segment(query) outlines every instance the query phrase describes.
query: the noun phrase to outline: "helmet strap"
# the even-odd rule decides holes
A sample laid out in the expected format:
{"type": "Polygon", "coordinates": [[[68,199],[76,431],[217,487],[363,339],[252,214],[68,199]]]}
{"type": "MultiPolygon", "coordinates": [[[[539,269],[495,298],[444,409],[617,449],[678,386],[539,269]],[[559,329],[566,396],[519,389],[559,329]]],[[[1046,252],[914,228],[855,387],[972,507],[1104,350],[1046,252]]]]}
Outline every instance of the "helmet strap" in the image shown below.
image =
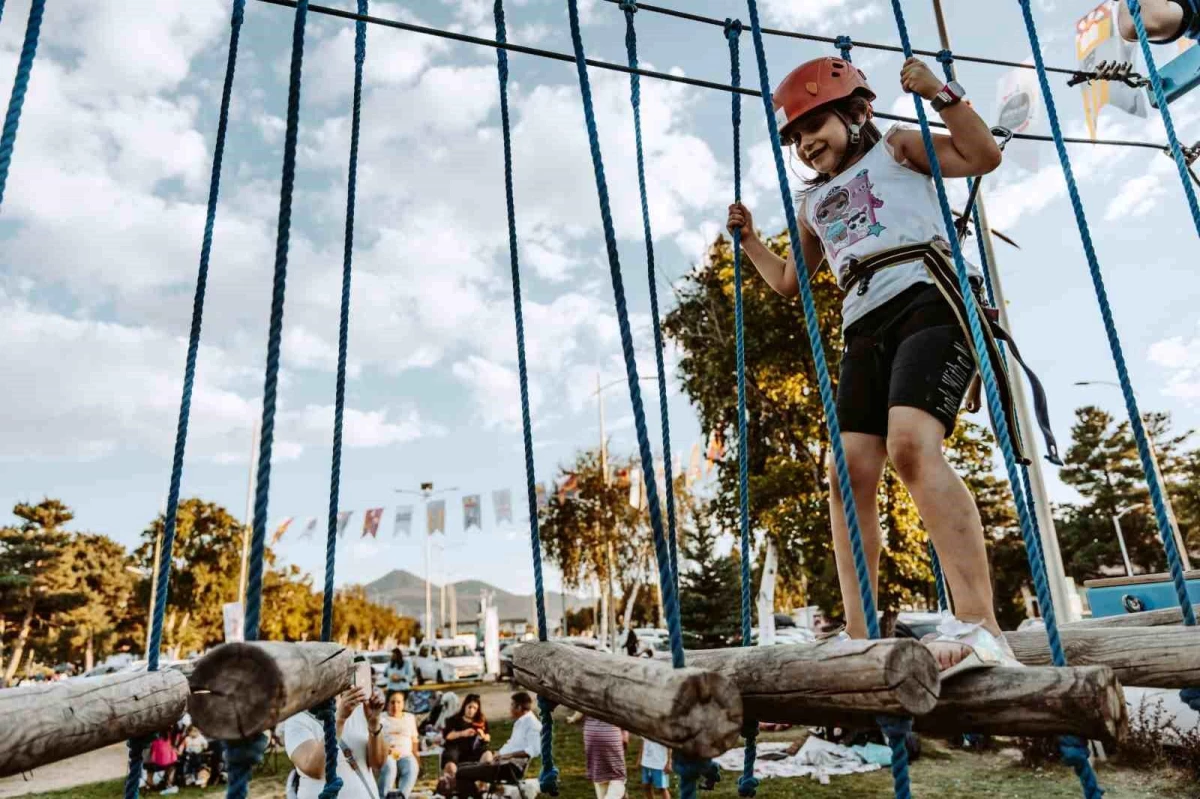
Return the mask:
{"type": "Polygon", "coordinates": [[[856,122],[852,122],[847,124],[849,135],[849,144],[855,147],[859,145],[861,141],[861,133],[862,125],[856,122]]]}

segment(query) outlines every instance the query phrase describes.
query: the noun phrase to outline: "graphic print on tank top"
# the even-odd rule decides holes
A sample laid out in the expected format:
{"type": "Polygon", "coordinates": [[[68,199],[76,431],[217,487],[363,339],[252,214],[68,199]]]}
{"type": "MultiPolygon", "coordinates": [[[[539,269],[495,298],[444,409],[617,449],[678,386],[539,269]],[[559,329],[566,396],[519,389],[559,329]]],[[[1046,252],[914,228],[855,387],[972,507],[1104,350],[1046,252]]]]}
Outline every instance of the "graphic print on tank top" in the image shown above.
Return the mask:
{"type": "Polygon", "coordinates": [[[884,207],[885,203],[874,195],[868,169],[863,169],[844,185],[832,189],[820,202],[815,209],[814,220],[830,259],[836,259],[839,252],[871,236],[879,237],[887,228],[878,221],[876,210],[884,207]]]}

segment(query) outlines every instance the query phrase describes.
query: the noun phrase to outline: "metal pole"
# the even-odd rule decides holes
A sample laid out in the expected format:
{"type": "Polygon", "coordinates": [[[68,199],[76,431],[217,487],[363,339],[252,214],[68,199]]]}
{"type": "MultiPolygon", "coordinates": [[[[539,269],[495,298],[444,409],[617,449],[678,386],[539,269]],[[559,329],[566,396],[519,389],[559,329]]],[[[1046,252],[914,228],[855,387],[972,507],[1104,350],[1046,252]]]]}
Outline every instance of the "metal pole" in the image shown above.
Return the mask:
{"type": "MultiPolygon", "coordinates": [[[[148,619],[152,619],[156,601],[157,578],[159,571],[159,562],[161,553],[162,535],[161,527],[156,533],[151,575],[148,619]]],[[[151,622],[146,625],[146,639],[145,644],[146,658],[149,659],[149,651],[151,632],[151,622]]]]}
{"type": "Polygon", "coordinates": [[[1113,517],[1113,522],[1120,548],[1127,576],[1133,576],[1133,570],[1126,546],[1119,520],[1121,514],[1119,513],[1113,517]]]}
{"type": "MultiPolygon", "coordinates": [[[[1031,461],[1028,468],[1035,514],[1040,529],[1043,553],[1054,610],[1057,618],[1063,621],[1078,620],[1068,599],[1070,595],[1048,495],[1041,466],[1037,442],[1033,431],[1038,429],[1027,399],[1024,378],[1019,369],[1012,369],[1009,375],[1022,444],[1031,461]]],[[[977,200],[981,239],[988,262],[988,271],[1001,324],[1012,333],[1013,328],[1009,319],[985,205],[984,193],[981,186],[977,200]]],[[[942,48],[949,50],[951,46],[940,0],[932,0],[942,48]]],[[[951,74],[954,75],[954,65],[950,64],[951,74]]]]}
{"type": "Polygon", "coordinates": [[[248,575],[248,559],[253,518],[253,504],[255,495],[261,421],[256,416],[252,425],[252,436],[245,517],[242,540],[238,601],[244,609],[246,595],[248,575]]]}
{"type": "Polygon", "coordinates": [[[1147,430],[1147,442],[1154,473],[1153,477],[1161,488],[1172,533],[1175,539],[1184,571],[1191,571],[1190,559],[1180,531],[1179,525],[1175,515],[1167,484],[1161,472],[1157,454],[1157,449],[1155,445],[1146,420],[1143,415],[1143,425],[1147,430]]]}

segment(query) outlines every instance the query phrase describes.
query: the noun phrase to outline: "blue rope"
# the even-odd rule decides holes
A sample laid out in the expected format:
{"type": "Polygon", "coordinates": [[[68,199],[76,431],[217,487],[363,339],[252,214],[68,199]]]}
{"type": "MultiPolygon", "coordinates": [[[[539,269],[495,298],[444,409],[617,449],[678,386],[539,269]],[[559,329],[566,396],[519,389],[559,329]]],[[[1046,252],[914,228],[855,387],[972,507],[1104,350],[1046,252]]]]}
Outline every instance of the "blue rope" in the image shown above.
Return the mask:
{"type": "Polygon", "coordinates": [[[1160,535],[1166,551],[1171,576],[1185,624],[1192,627],[1197,622],[1188,594],[1182,565],[1167,511],[1162,487],[1156,475],[1147,435],[1134,392],[1095,250],[1068,153],[1066,149],[1056,108],[1046,72],[1036,27],[1028,0],[1019,0],[1021,5],[1048,117],[1089,268],[1133,433],[1145,475],[1160,535]]]}
{"type": "MultiPolygon", "coordinates": [[[[352,105],[352,119],[344,241],[342,288],[339,325],[338,360],[335,388],[335,407],[331,464],[330,492],[322,612],[321,641],[332,640],[333,615],[335,600],[334,580],[336,572],[336,523],[339,503],[347,358],[352,276],[352,263],[362,96],[363,72],[366,50],[366,23],[360,20],[356,24],[355,49],[355,74],[352,105]]],[[[342,783],[336,774],[337,751],[335,708],[331,704],[317,715],[323,723],[326,760],[325,785],[320,799],[336,799],[342,783]]],[[[358,0],[358,13],[364,17],[369,11],[369,0],[358,0]]]]}
{"type": "Polygon", "coordinates": [[[939,611],[944,612],[951,611],[950,601],[943,570],[940,563],[940,559],[931,540],[927,540],[927,551],[930,559],[931,569],[935,582],[939,611]]]}
{"type": "MultiPolygon", "coordinates": [[[[662,423],[663,455],[666,493],[665,498],[668,526],[669,552],[674,583],[678,592],[678,554],[676,513],[674,491],[673,459],[671,450],[666,377],[664,358],[664,343],[660,320],[653,239],[650,218],[645,170],[640,107],[640,76],[635,72],[630,72],[631,100],[635,133],[636,157],[647,264],[650,303],[654,338],[660,412],[662,423]]],[[[632,70],[638,69],[637,37],[634,21],[637,5],[633,0],[624,0],[619,6],[625,12],[626,26],[625,40],[629,65],[632,70]]]]}
{"type": "Polygon", "coordinates": [[[4,0],[0,0],[0,20],[2,20],[4,8],[5,2],[4,4],[4,0]]]}
{"type": "MultiPolygon", "coordinates": [[[[158,671],[165,613],[168,602],[169,580],[177,522],[179,498],[195,373],[201,334],[207,280],[211,254],[232,91],[235,74],[245,0],[234,0],[231,17],[231,34],[212,167],[206,219],[202,242],[187,353],[167,503],[164,519],[164,531],[160,550],[151,620],[151,632],[147,650],[147,671],[158,671]]],[[[126,799],[137,799],[142,767],[142,753],[145,743],[134,740],[129,742],[129,771],[125,788],[126,799]]]]}
{"type": "MultiPolygon", "coordinates": [[[[297,145],[305,28],[309,3],[305,0],[298,0],[294,23],[284,153],[271,311],[269,323],[260,448],[256,487],[253,525],[248,564],[247,597],[243,637],[248,641],[258,640],[262,595],[262,580],[269,493],[283,316],[284,310],[297,145]]],[[[243,741],[230,744],[231,757],[227,799],[246,799],[257,744],[243,741]]]]}
{"type": "Polygon", "coordinates": [[[1155,97],[1167,134],[1170,152],[1176,164],[1183,186],[1189,209],[1198,235],[1200,235],[1200,208],[1195,189],[1190,179],[1188,165],[1174,125],[1173,118],[1163,88],[1161,75],[1153,57],[1142,14],[1139,0],[1128,0],[1127,4],[1136,29],[1143,56],[1145,61],[1152,91],[1155,97]]]}
{"type": "MultiPolygon", "coordinates": [[[[791,245],[804,313],[807,333],[812,353],[838,480],[838,489],[841,494],[865,619],[870,638],[879,639],[880,630],[873,593],[871,589],[859,522],[837,416],[834,397],[807,266],[804,261],[798,224],[793,199],[790,192],[778,129],[775,119],[770,82],[756,0],[747,0],[748,9],[758,65],[761,93],[791,245]]],[[[911,794],[906,756],[902,760],[894,756],[893,779],[897,799],[909,799],[911,794]]],[[[880,719],[882,725],[894,750],[897,741],[892,734],[899,727],[894,720],[880,719]]]]}
{"type": "MultiPolygon", "coordinates": [[[[1066,659],[1060,638],[1036,535],[1024,497],[1014,450],[1013,431],[1008,427],[999,396],[997,378],[987,357],[980,312],[973,296],[965,261],[955,229],[953,216],[924,106],[915,93],[913,98],[944,224],[951,246],[960,287],[965,300],[969,323],[992,418],[1003,455],[1008,477],[1016,502],[1019,520],[1039,601],[1043,609],[1049,643],[1055,666],[1066,666],[1066,659]]],[[[1073,750],[1068,739],[1060,741],[1064,757],[1074,758],[1073,762],[1087,797],[1093,799],[1102,795],[1085,752],[1081,763],[1077,751],[1073,750]]],[[[905,56],[912,57],[912,47],[900,0],[891,0],[892,7],[905,56]]]]}
{"type": "MultiPolygon", "coordinates": [[[[613,221],[583,43],[578,12],[578,0],[567,0],[570,28],[595,178],[620,334],[644,480],[647,490],[647,501],[657,558],[661,591],[667,619],[673,664],[678,669],[685,665],[678,600],[655,479],[652,453],[638,378],[638,373],[613,221]]],[[[681,777],[681,796],[685,799],[695,799],[699,777],[712,773],[709,764],[678,757],[677,770],[681,777]]]]}
{"type": "MultiPolygon", "coordinates": [[[[746,400],[744,322],[741,234],[740,229],[734,229],[733,240],[737,389],[740,539],[741,553],[741,625],[743,646],[752,646],[751,587],[751,540],[749,522],[748,438],[746,400]]],[[[754,797],[759,782],[754,776],[758,725],[754,719],[746,718],[743,725],[745,744],[743,773],[738,782],[739,796],[754,797]]],[[[741,94],[733,92],[731,113],[733,145],[734,201],[740,203],[742,192],[741,133],[741,94]]],[[[740,20],[726,19],[724,30],[729,47],[732,87],[741,88],[739,39],[743,29],[740,20]]]]}
{"type": "MultiPolygon", "coordinates": [[[[509,68],[506,49],[497,48],[497,60],[504,153],[506,202],[520,391],[530,533],[535,587],[538,633],[540,642],[548,640],[535,477],[535,471],[521,290],[515,208],[510,115],[508,97],[509,68]]],[[[542,765],[539,781],[541,792],[558,796],[558,769],[554,766],[553,745],[553,704],[539,696],[539,707],[542,723],[541,739],[542,765]]],[[[507,40],[503,0],[494,0],[494,16],[497,41],[503,43],[507,40]]]]}
{"type": "Polygon", "coordinates": [[[0,136],[0,205],[2,203],[25,96],[29,85],[32,69],[36,54],[41,23],[44,15],[45,0],[33,0],[30,11],[23,45],[16,73],[2,132],[0,136]]]}

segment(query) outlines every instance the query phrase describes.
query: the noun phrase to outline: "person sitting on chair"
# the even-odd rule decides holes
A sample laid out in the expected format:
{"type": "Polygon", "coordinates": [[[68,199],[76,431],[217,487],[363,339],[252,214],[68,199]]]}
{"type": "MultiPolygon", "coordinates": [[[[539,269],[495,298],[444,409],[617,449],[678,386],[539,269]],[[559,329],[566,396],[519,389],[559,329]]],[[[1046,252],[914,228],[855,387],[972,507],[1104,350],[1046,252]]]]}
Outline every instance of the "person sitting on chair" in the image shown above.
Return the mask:
{"type": "MultiPolygon", "coordinates": [[[[1200,32],[1200,0],[1141,0],[1141,13],[1148,37],[1152,43],[1161,44],[1171,43],[1186,35],[1194,37],[1200,32]]],[[[1132,15],[1128,7],[1128,1],[1124,0],[1119,6],[1118,27],[1122,38],[1131,42],[1137,42],[1138,38],[1132,15]]]]}
{"type": "Polygon", "coordinates": [[[540,737],[542,724],[532,710],[533,700],[527,692],[518,692],[511,696],[510,714],[514,721],[512,733],[508,741],[502,746],[494,759],[487,752],[479,764],[463,765],[456,773],[456,792],[458,796],[476,797],[480,795],[480,787],[498,784],[517,784],[522,778],[530,760],[540,754],[540,737]]]}

